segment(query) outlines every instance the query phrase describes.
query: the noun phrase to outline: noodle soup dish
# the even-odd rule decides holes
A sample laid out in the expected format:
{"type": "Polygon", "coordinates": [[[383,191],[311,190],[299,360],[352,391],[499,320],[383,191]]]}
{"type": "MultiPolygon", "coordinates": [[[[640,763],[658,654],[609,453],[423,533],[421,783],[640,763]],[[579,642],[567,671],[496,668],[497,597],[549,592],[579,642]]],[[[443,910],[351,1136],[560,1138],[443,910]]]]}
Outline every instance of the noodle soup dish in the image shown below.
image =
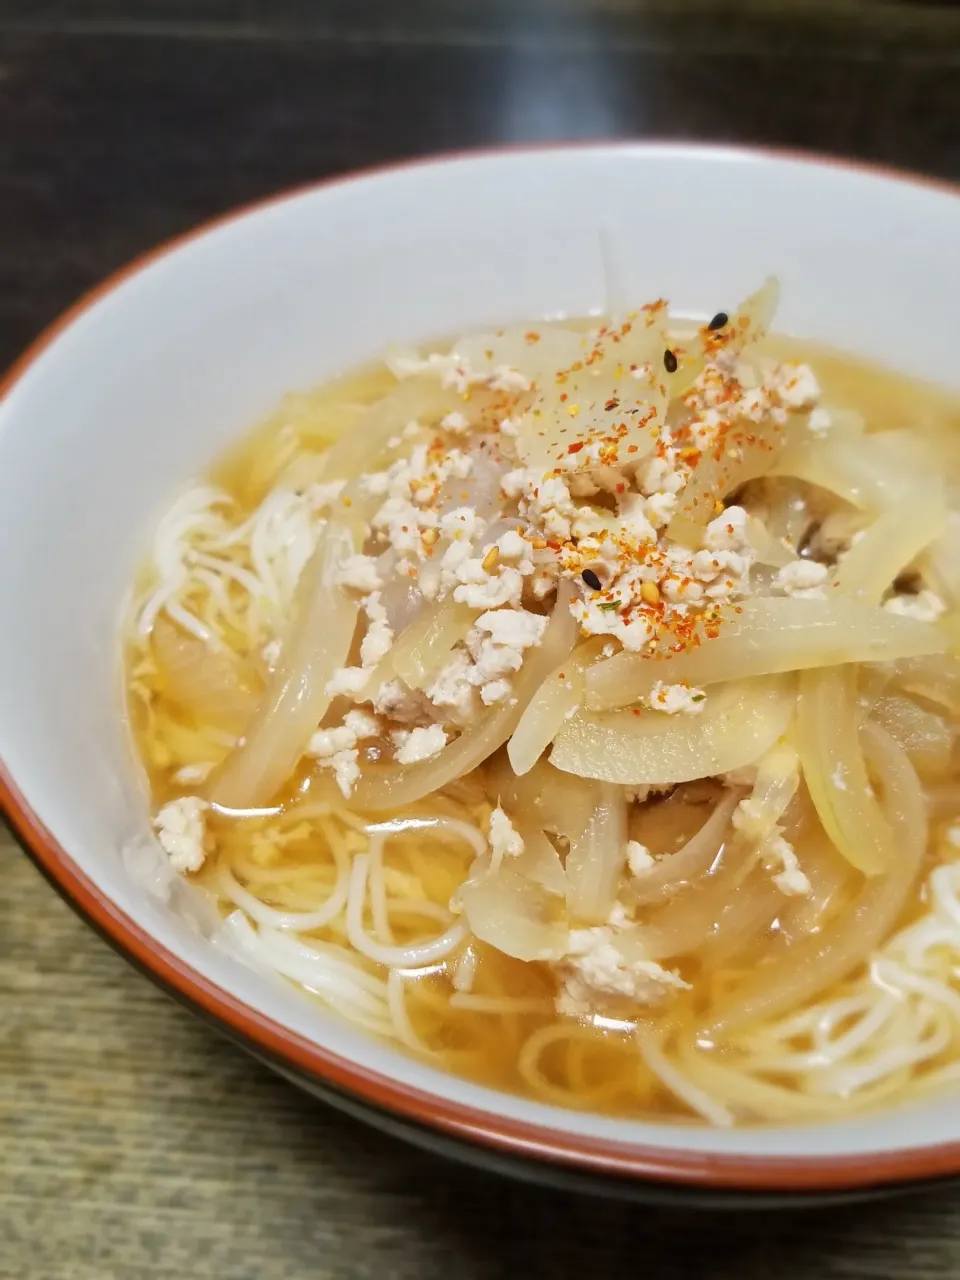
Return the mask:
{"type": "Polygon", "coordinates": [[[337,1015],[447,1071],[540,1100],[620,1115],[734,1124],[836,1117],[949,1087],[960,1068],[960,754],[960,506],[950,507],[960,469],[960,404],[947,394],[830,350],[771,336],[779,289],[771,278],[741,305],[699,323],[672,316],[663,298],[594,320],[509,325],[407,350],[283,401],[266,422],[169,503],[138,581],[124,631],[126,704],[137,752],[149,776],[156,836],[170,864],[216,904],[222,945],[299,986],[337,1015]]]}
{"type": "Polygon", "coordinates": [[[956,362],[960,205],[952,192],[910,178],[798,157],[688,145],[621,144],[524,150],[429,161],[323,183],[229,217],[156,251],[77,304],[8,374],[0,404],[0,806],[23,845],[61,894],[142,972],[298,1086],[396,1133],[500,1169],[641,1198],[695,1191],[709,1201],[819,1196],[960,1173],[960,376],[956,362]]]}

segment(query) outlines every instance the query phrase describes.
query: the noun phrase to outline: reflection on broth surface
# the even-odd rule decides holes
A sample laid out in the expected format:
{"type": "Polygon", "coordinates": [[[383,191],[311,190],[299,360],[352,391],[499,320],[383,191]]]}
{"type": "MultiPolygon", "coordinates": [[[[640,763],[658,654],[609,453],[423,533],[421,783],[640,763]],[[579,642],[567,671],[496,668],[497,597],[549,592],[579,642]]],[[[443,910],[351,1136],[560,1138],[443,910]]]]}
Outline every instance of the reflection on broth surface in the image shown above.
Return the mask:
{"type": "Polygon", "coordinates": [[[956,728],[960,702],[960,406],[948,394],[807,343],[767,336],[777,291],[771,281],[738,310],[701,327],[671,319],[660,301],[619,322],[521,326],[403,353],[306,394],[291,394],[266,423],[173,503],[156,533],[125,633],[128,710],[137,751],[150,777],[161,854],[219,903],[228,945],[312,992],[332,1011],[448,1070],[495,1087],[603,1113],[729,1123],[834,1117],[946,1086],[960,1073],[960,804],[956,728]]]}

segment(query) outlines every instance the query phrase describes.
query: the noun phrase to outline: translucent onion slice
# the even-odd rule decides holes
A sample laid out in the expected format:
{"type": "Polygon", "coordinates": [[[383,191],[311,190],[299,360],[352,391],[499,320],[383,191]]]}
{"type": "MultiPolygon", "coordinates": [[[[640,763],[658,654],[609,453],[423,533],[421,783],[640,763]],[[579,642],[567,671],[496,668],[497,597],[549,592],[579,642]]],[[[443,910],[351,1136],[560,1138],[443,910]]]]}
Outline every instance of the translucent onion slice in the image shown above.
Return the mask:
{"type": "Polygon", "coordinates": [[[769,474],[794,477],[838,495],[859,508],[880,509],[910,493],[921,493],[930,475],[924,468],[912,468],[890,450],[874,447],[880,436],[859,436],[832,433],[822,440],[810,441],[809,436],[786,450],[772,467],[769,474]]]}
{"type": "Polygon", "coordinates": [[[614,462],[632,447],[631,466],[654,449],[667,404],[667,390],[663,378],[663,357],[666,341],[665,317],[662,310],[644,312],[629,322],[629,329],[616,344],[607,337],[594,351],[588,350],[569,366],[544,375],[517,440],[518,454],[528,467],[540,469],[544,474],[555,469],[574,470],[597,464],[593,451],[583,445],[598,444],[609,449],[608,460],[614,462]]]}
{"type": "Polygon", "coordinates": [[[664,712],[623,710],[604,714],[581,711],[565,722],[556,738],[550,759],[555,767],[581,776],[631,786],[646,784],[672,784],[717,775],[752,763],[784,733],[793,713],[796,699],[795,681],[786,676],[769,676],[732,682],[711,691],[701,715],[668,715],[664,712]]]}
{"type": "Polygon", "coordinates": [[[288,393],[271,421],[279,432],[286,424],[292,424],[300,437],[317,442],[329,442],[338,438],[346,428],[356,422],[358,413],[362,413],[369,405],[387,396],[396,389],[397,381],[389,369],[370,366],[336,378],[310,391],[288,393]]]}
{"type": "Polygon", "coordinates": [[[947,514],[945,528],[924,557],[924,569],[937,593],[955,608],[960,604],[960,512],[951,509],[947,514]]]}
{"type": "Polygon", "coordinates": [[[565,952],[566,930],[556,916],[557,899],[543,887],[522,875],[510,865],[502,864],[495,873],[483,873],[464,883],[458,891],[463,913],[473,933],[477,938],[507,955],[523,961],[559,959],[565,952]]]}
{"type": "Polygon", "coordinates": [[[462,407],[463,401],[456,391],[443,389],[435,378],[415,377],[403,382],[393,391],[368,408],[351,429],[339,438],[326,455],[324,480],[351,479],[375,468],[391,437],[400,434],[410,421],[436,422],[446,414],[462,407]]]}
{"type": "Polygon", "coordinates": [[[153,655],[164,683],[164,692],[173,702],[192,711],[198,719],[230,732],[240,732],[249,719],[262,689],[262,681],[253,666],[224,645],[214,648],[183,631],[161,613],[157,617],[151,632],[153,655]]]}
{"type": "Polygon", "coordinates": [[[455,646],[465,638],[476,616],[476,612],[463,605],[457,604],[451,595],[440,603],[427,606],[401,634],[385,660],[396,674],[412,689],[425,689],[448,661],[455,646]]]}
{"type": "Polygon", "coordinates": [[[587,341],[584,334],[562,326],[546,324],[541,326],[515,325],[496,332],[466,334],[454,343],[452,349],[468,363],[473,373],[491,376],[503,366],[517,370],[533,383],[538,383],[548,376],[552,378],[560,370],[568,367],[585,355],[587,341]]]}
{"type": "Polygon", "coordinates": [[[909,759],[897,743],[880,727],[870,723],[863,728],[863,747],[884,791],[884,812],[895,834],[897,854],[886,874],[867,881],[852,907],[839,912],[816,932],[807,933],[779,951],[775,960],[758,965],[737,988],[718,1000],[707,1034],[724,1034],[746,1025],[777,1017],[809,1001],[842,981],[877,949],[897,923],[920,869],[927,839],[927,822],[922,787],[909,759]]]}
{"type": "Polygon", "coordinates": [[[516,775],[521,776],[529,771],[541,757],[567,717],[582,703],[584,691],[583,673],[586,667],[599,656],[608,639],[598,637],[581,645],[548,676],[527,705],[508,744],[507,750],[510,763],[516,775]]]}
{"type": "Polygon", "coordinates": [[[718,802],[704,823],[685,845],[674,853],[661,856],[654,865],[632,880],[628,890],[631,901],[638,903],[652,903],[668,898],[684,886],[694,883],[709,872],[722,848],[731,817],[742,796],[740,789],[730,789],[718,802]]]}
{"type": "Polygon", "coordinates": [[[796,427],[783,427],[769,421],[758,426],[751,423],[749,435],[739,432],[719,454],[712,450],[703,451],[680,497],[680,504],[668,527],[668,537],[686,547],[699,547],[705,526],[715,517],[717,501],[749,481],[770,473],[796,433],[796,427]]]}
{"type": "Polygon", "coordinates": [[[524,842],[525,848],[523,853],[513,858],[510,864],[519,873],[541,885],[550,893],[562,896],[566,894],[566,873],[558,852],[543,830],[533,823],[516,818],[515,825],[524,842]]]}
{"type": "Polygon", "coordinates": [[[695,887],[681,893],[650,916],[648,921],[623,938],[622,948],[629,960],[645,958],[659,962],[675,957],[698,952],[704,944],[721,939],[728,941],[731,907],[750,899],[765,888],[771,888],[774,896],[782,897],[761,874],[752,876],[745,872],[742,849],[740,859],[728,866],[722,865],[714,874],[702,877],[695,887]]]}
{"type": "Polygon", "coordinates": [[[764,565],[779,568],[797,559],[796,553],[788,548],[782,541],[773,536],[762,521],[756,517],[749,515],[746,525],[746,537],[754,551],[758,562],[764,565]]]}
{"type": "MultiPolygon", "coordinates": [[[[767,277],[759,288],[737,307],[725,326],[718,330],[711,330],[703,326],[696,326],[696,340],[691,333],[689,324],[680,335],[680,342],[688,350],[677,353],[681,356],[678,370],[666,380],[671,400],[688,390],[707,362],[723,352],[729,357],[740,355],[746,348],[765,339],[779,303],[780,290],[776,277],[767,277]]],[[[681,323],[671,319],[669,325],[671,331],[681,323]]]]}
{"type": "Polygon", "coordinates": [[[325,688],[336,670],[345,665],[356,627],[358,606],[339,586],[333,585],[335,565],[356,549],[355,537],[348,529],[331,521],[322,532],[318,544],[297,585],[291,630],[285,640],[278,665],[240,742],[208,781],[208,798],[224,808],[249,808],[267,804],[291,774],[331,702],[325,688]]]}
{"type": "Polygon", "coordinates": [[[766,278],[760,288],[740,304],[724,328],[716,333],[725,337],[721,350],[729,353],[741,353],[747,345],[763,341],[769,331],[779,303],[780,287],[776,277],[771,276],[766,278]]]}
{"type": "Polygon", "coordinates": [[[491,793],[497,795],[510,812],[518,815],[517,821],[533,825],[571,840],[585,828],[597,801],[598,792],[595,782],[560,771],[542,759],[527,773],[518,778],[504,755],[491,765],[488,776],[491,793]]]}
{"type": "Polygon", "coordinates": [[[608,784],[600,784],[596,789],[596,802],[585,826],[572,836],[565,867],[567,886],[567,913],[569,919],[589,923],[604,923],[608,920],[617,897],[621,876],[624,869],[627,833],[627,807],[623,788],[608,784]]]}
{"type": "Polygon", "coordinates": [[[360,809],[398,808],[416,801],[472,771],[505,742],[516,727],[525,706],[545,677],[572,648],[576,638],[577,625],[569,609],[570,592],[562,585],[558,593],[557,602],[540,646],[529,651],[515,680],[513,696],[493,708],[433,758],[407,766],[367,766],[354,791],[354,801],[360,809]]]}
{"type": "Polygon", "coordinates": [[[901,571],[913,562],[923,550],[942,536],[947,528],[947,514],[942,482],[934,478],[920,493],[914,492],[891,503],[840,559],[833,578],[834,588],[846,594],[855,595],[864,600],[878,603],[901,571]]]}
{"type": "Polygon", "coordinates": [[[938,706],[944,707],[954,715],[960,715],[960,659],[952,654],[943,656],[915,657],[898,662],[893,669],[893,678],[902,690],[920,697],[938,706]]]}
{"type": "Polygon", "coordinates": [[[945,719],[921,707],[910,698],[895,695],[879,698],[871,711],[871,718],[891,735],[906,753],[920,776],[926,779],[938,779],[944,777],[949,769],[954,735],[945,719]]]}
{"type": "Polygon", "coordinates": [[[667,683],[684,681],[694,686],[849,662],[875,662],[942,653],[946,647],[945,637],[932,625],[848,598],[820,599],[757,597],[743,601],[740,612],[725,609],[717,636],[670,658],[656,659],[625,652],[591,666],[585,673],[586,706],[596,711],[627,705],[648,695],[658,680],[667,683]]]}
{"type": "Polygon", "coordinates": [[[820,820],[839,852],[856,868],[871,876],[889,870],[897,856],[895,836],[872,790],[860,741],[861,710],[858,698],[856,667],[843,666],[821,671],[807,671],[801,676],[797,724],[797,745],[807,786],[820,820]]]}

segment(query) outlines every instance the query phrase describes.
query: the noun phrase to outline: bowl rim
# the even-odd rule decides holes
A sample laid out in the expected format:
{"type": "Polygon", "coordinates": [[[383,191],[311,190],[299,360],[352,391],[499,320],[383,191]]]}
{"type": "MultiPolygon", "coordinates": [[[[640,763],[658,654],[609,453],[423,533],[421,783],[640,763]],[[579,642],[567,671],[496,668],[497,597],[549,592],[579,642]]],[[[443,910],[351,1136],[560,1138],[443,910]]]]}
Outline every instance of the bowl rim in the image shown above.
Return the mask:
{"type": "MultiPolygon", "coordinates": [[[[115,905],[77,865],[24,798],[4,761],[0,758],[0,808],[25,850],[60,895],[121,954],[172,994],[272,1060],[324,1082],[366,1104],[454,1140],[484,1147],[508,1156],[577,1169],[581,1172],[712,1190],[805,1192],[846,1191],[960,1175],[960,1141],[860,1155],[778,1157],[710,1153],[618,1142],[556,1130],[537,1122],[514,1120],[430,1093],[367,1069],[289,1029],[224,990],[158,942],[115,905]]],[[[6,400],[31,367],[79,317],[144,269],[202,237],[247,216],[309,194],[402,172],[473,160],[549,152],[601,150],[771,161],[858,173],[960,197],[960,183],[866,161],[791,148],[626,138],[467,148],[366,167],[298,185],[228,211],[148,249],[95,285],[42,331],[0,379],[0,403],[6,400]]]]}

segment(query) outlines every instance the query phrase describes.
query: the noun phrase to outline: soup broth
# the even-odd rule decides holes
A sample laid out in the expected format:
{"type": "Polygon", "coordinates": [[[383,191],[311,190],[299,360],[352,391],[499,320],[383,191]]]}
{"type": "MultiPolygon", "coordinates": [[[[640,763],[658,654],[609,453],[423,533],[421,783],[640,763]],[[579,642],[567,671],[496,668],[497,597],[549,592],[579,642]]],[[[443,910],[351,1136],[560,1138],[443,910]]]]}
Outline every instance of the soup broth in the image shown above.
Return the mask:
{"type": "MultiPolygon", "coordinates": [[[[711,521],[743,511],[747,569],[727,555],[715,627],[702,594],[667,596],[669,573],[640,584],[664,674],[652,688],[628,632],[604,621],[628,613],[611,575],[570,551],[631,512],[599,462],[573,501],[590,505],[593,523],[577,540],[568,512],[534,520],[531,497],[503,511],[500,477],[514,469],[511,415],[530,411],[520,381],[498,375],[451,392],[424,372],[376,364],[285,402],[174,505],[158,530],[125,637],[125,690],[136,754],[146,770],[164,854],[220,906],[225,942],[313,994],[329,1010],[449,1071],[504,1091],[621,1116],[718,1123],[783,1122],[843,1115],[946,1086],[960,1073],[960,786],[956,727],[960,704],[960,405],[949,395],[843,354],[760,332],[720,368],[740,396],[737,421],[750,425],[728,448],[736,469],[774,417],[790,439],[709,491],[711,521]],[[525,574],[523,604],[536,619],[583,591],[579,628],[525,690],[525,672],[552,641],[553,620],[524,653],[503,700],[477,703],[480,723],[537,695],[546,728],[524,719],[467,770],[437,764],[471,733],[466,720],[421,726],[406,706],[416,663],[463,651],[481,610],[458,599],[398,671],[385,666],[431,600],[413,591],[444,548],[443,518],[416,531],[426,558],[371,540],[370,509],[349,478],[395,466],[410,441],[473,457],[470,474],[440,473],[447,511],[480,509],[503,566],[510,529],[561,561],[553,580],[525,574]],[[267,718],[297,715],[283,680],[319,679],[310,658],[292,668],[320,528],[337,520],[355,530],[355,583],[322,602],[310,627],[347,632],[341,668],[362,674],[336,687],[275,784],[286,744],[267,742],[264,766],[247,767],[267,718]],[[831,659],[799,652],[784,631],[756,633],[785,656],[764,666],[736,651],[717,681],[703,661],[754,609],[843,597],[872,612],[810,622],[839,629],[831,659]],[[819,388],[797,404],[762,402],[771,369],[812,370],[819,388]],[[927,494],[944,514],[903,544],[903,513],[927,494]],[[717,768],[670,767],[713,734],[717,768]],[[376,409],[420,384],[397,411],[414,425],[383,430],[376,409]],[[380,624],[376,609],[387,610],[391,641],[368,662],[361,651],[380,624]],[[394,703],[362,701],[384,672],[401,685],[394,703]],[[410,598],[367,570],[386,551],[410,598]],[[650,747],[618,746],[634,723],[653,726],[650,747]],[[603,865],[606,824],[619,824],[613,870],[603,865]],[[413,795],[409,778],[434,767],[440,784],[413,795]],[[647,776],[643,750],[664,761],[664,777],[647,776]],[[754,732],[758,751],[741,762],[737,750],[754,732]],[[541,750],[516,746],[523,734],[542,739],[541,750]],[[690,679],[665,670],[681,656],[690,679]],[[373,721],[347,733],[350,713],[373,721]],[[673,715],[656,698],[685,701],[673,715]],[[707,630],[688,643],[694,619],[707,630]]],[[[710,331],[669,321],[666,372],[695,358],[700,332],[708,359],[662,415],[691,488],[714,447],[691,429],[711,367],[710,331]]],[[[653,538],[663,543],[685,501],[682,489],[653,538]]],[[[575,414],[562,449],[582,449],[575,414]]],[[[531,350],[550,331],[528,329],[531,350]]]]}

